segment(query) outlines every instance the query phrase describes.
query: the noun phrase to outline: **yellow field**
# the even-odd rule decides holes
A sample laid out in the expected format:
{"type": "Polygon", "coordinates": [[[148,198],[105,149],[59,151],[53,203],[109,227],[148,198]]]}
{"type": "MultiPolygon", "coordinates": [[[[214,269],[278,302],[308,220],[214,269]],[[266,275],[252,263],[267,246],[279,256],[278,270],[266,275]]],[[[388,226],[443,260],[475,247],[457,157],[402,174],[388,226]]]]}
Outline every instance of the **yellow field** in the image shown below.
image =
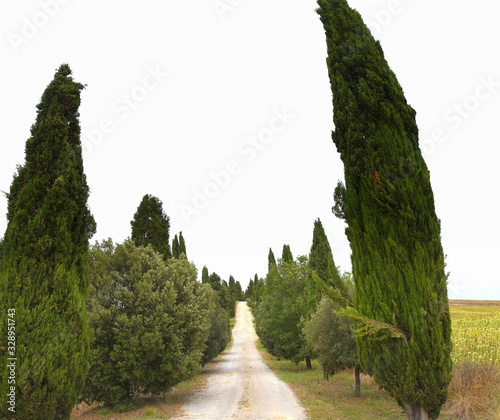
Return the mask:
{"type": "Polygon", "coordinates": [[[494,364],[500,367],[500,304],[485,304],[485,302],[453,302],[452,300],[450,307],[452,322],[452,339],[454,348],[452,355],[454,362],[470,361],[477,363],[489,363],[494,364]]]}

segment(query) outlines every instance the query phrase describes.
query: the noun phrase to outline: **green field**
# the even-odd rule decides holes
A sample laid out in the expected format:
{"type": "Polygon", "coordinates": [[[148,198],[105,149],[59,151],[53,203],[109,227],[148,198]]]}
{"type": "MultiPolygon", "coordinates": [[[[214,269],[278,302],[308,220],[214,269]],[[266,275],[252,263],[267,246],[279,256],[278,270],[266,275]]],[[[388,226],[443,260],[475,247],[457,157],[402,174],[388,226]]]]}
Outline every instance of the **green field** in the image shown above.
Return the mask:
{"type": "Polygon", "coordinates": [[[484,302],[452,301],[450,307],[452,318],[452,339],[454,347],[452,355],[455,363],[467,361],[478,363],[483,363],[494,364],[500,367],[500,302],[484,302]]]}

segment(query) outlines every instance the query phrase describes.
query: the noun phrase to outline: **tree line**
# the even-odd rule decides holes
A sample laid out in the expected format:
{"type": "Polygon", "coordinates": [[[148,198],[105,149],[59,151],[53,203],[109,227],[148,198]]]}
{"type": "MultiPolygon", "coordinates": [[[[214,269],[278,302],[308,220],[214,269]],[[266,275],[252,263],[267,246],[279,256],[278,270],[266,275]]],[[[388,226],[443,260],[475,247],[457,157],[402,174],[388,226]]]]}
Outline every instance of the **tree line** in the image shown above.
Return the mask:
{"type": "MultiPolygon", "coordinates": [[[[356,362],[346,346],[343,360],[336,352],[325,358],[346,365],[353,363],[376,380],[403,408],[408,418],[414,420],[437,419],[446,400],[452,371],[451,352],[451,322],[446,284],[445,259],[440,236],[440,221],[436,214],[429,172],[419,147],[416,112],[407,102],[401,86],[386,60],[380,43],[375,40],[358,12],[350,8],[346,0],[319,0],[317,12],[324,27],[327,47],[327,66],[333,100],[333,141],[344,165],[344,179],[335,187],[333,213],[346,222],[346,235],[351,247],[353,285],[346,279],[340,280],[326,254],[322,255],[321,266],[312,254],[292,260],[287,249],[276,265],[270,252],[268,273],[265,279],[254,279],[251,289],[257,325],[262,341],[272,354],[295,361],[310,358],[316,351],[324,357],[331,351],[339,350],[350,341],[341,331],[355,330],[356,362]],[[352,323],[351,328],[342,328],[340,322],[329,324],[325,319],[336,305],[341,305],[343,319],[352,323]],[[334,330],[339,336],[320,350],[319,343],[328,340],[334,330]],[[319,297],[321,293],[329,297],[331,302],[319,297]],[[288,337],[284,343],[280,336],[288,337]]],[[[322,361],[326,377],[329,370],[322,361]]]]}
{"type": "Polygon", "coordinates": [[[234,317],[236,300],[243,299],[242,285],[231,276],[228,283],[215,273],[205,278],[206,266],[199,283],[197,268],[187,258],[186,241],[181,231],[170,240],[170,221],[159,198],[147,194],[143,197],[131,222],[131,237],[121,244],[115,244],[111,238],[90,246],[89,242],[96,230],[96,223],[87,204],[89,189],[83,169],[79,119],[80,95],[85,86],[74,81],[70,67],[65,63],[59,67],[37,106],[37,116],[26,144],[25,163],[18,167],[8,194],[8,225],[0,248],[0,364],[13,364],[12,375],[0,368],[0,394],[12,396],[8,411],[3,397],[0,409],[6,418],[41,419],[68,419],[77,401],[97,402],[123,409],[130,407],[138,395],[153,395],[161,393],[198,372],[199,368],[224,350],[230,339],[230,317],[234,317]],[[7,315],[15,309],[15,337],[7,332],[7,315]]]}
{"type": "Polygon", "coordinates": [[[341,308],[352,305],[354,301],[354,285],[350,272],[345,272],[341,275],[334,262],[332,250],[320,219],[314,221],[313,238],[309,255],[294,258],[289,245],[284,244],[281,258],[276,259],[273,250],[268,251],[268,274],[262,280],[257,277],[250,281],[246,294],[249,304],[252,308],[255,319],[257,333],[265,348],[278,359],[286,359],[296,363],[305,361],[307,369],[312,369],[311,359],[317,359],[322,366],[325,379],[341,370],[348,368],[355,368],[356,388],[355,395],[360,396],[359,366],[353,324],[350,320],[340,315],[341,308]]]}
{"type": "MultiPolygon", "coordinates": [[[[83,85],[74,81],[69,66],[63,64],[42,96],[26,147],[24,165],[18,167],[8,194],[7,227],[0,250],[0,365],[12,365],[11,374],[0,368],[0,394],[13,396],[15,416],[28,419],[67,419],[79,398],[125,404],[139,393],[158,393],[192,374],[228,340],[228,318],[234,311],[234,302],[242,293],[233,278],[227,282],[203,269],[201,284],[196,281],[196,267],[186,259],[186,244],[181,233],[170,243],[167,219],[154,197],[145,196],[132,223],[132,239],[117,245],[107,240],[90,248],[89,242],[97,227],[87,204],[89,190],[83,168],[78,107],[83,85]],[[152,348],[168,349],[159,356],[152,348]],[[15,319],[7,319],[15,308],[15,319]]],[[[407,102],[399,82],[387,63],[379,42],[375,40],[358,12],[350,8],[346,0],[318,0],[318,12],[325,31],[328,73],[333,100],[333,141],[344,165],[344,180],[336,184],[334,213],[345,221],[352,254],[352,278],[339,274],[317,221],[310,255],[294,258],[287,245],[278,261],[270,250],[268,272],[264,279],[254,278],[248,288],[262,342],[275,356],[297,361],[319,357],[326,376],[353,363],[376,380],[405,410],[409,420],[436,419],[446,399],[451,375],[451,325],[446,284],[445,260],[428,169],[419,148],[415,111],[407,102]],[[320,349],[318,338],[334,332],[347,345],[336,348],[337,341],[320,349]],[[335,307],[341,307],[343,319],[327,319],[335,307]],[[352,327],[355,332],[356,358],[352,356],[352,327]]]]}

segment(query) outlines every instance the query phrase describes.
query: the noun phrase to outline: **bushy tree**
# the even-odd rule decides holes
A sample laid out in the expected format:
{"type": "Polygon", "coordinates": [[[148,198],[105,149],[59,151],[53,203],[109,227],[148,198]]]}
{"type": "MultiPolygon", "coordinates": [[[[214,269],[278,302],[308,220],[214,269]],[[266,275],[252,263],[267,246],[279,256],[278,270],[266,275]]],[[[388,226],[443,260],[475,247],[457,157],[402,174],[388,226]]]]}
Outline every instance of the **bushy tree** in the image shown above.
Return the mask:
{"type": "Polygon", "coordinates": [[[279,358],[289,359],[295,363],[299,363],[308,355],[305,340],[302,334],[302,320],[306,310],[305,286],[309,272],[306,257],[299,257],[297,261],[287,262],[281,260],[276,269],[270,272],[272,279],[268,276],[258,304],[254,310],[257,332],[263,344],[271,354],[279,358]]]}
{"type": "Polygon", "coordinates": [[[359,14],[350,8],[345,0],[318,0],[318,12],[325,28],[328,54],[327,63],[333,96],[335,130],[332,137],[344,163],[345,187],[336,190],[336,197],[342,201],[335,206],[335,211],[347,220],[348,227],[346,233],[351,245],[353,272],[356,288],[356,310],[350,313],[359,323],[358,347],[361,364],[405,409],[409,419],[436,419],[446,398],[451,375],[451,327],[446,286],[445,264],[440,235],[440,222],[436,215],[429,173],[419,148],[415,111],[408,105],[401,87],[385,59],[380,44],[376,42],[359,14]]]}
{"type": "Polygon", "coordinates": [[[213,308],[212,292],[208,287],[197,282],[196,268],[185,259],[164,261],[163,257],[151,247],[136,247],[131,240],[116,246],[109,240],[93,247],[91,254],[91,280],[88,306],[91,331],[91,366],[86,385],[84,396],[86,402],[103,402],[109,405],[127,405],[139,394],[157,394],[165,392],[171,387],[197,373],[205,350],[213,308]]]}
{"type": "MultiPolygon", "coordinates": [[[[334,303],[331,299],[325,296],[321,300],[317,307],[317,311],[312,316],[310,320],[305,323],[304,329],[304,333],[308,347],[312,352],[312,356],[320,362],[323,368],[325,379],[334,374],[344,369],[356,367],[358,362],[356,344],[353,330],[352,321],[338,314],[340,307],[334,303]]],[[[359,389],[356,389],[356,395],[359,395],[359,389]]]]}
{"type": "Polygon", "coordinates": [[[212,292],[214,303],[214,310],[210,318],[210,331],[206,343],[206,348],[203,355],[202,364],[205,364],[216,357],[225,349],[231,338],[230,319],[225,309],[221,306],[219,297],[217,293],[212,292]]]}
{"type": "Polygon", "coordinates": [[[131,222],[132,232],[131,237],[136,246],[145,246],[150,245],[167,260],[171,257],[171,250],[169,240],[170,219],[163,210],[163,204],[159,198],[146,194],[143,197],[131,222]]]}
{"type": "MultiPolygon", "coordinates": [[[[74,81],[70,67],[64,63],[56,72],[53,80],[45,90],[37,107],[37,118],[25,147],[26,156],[24,165],[19,167],[8,194],[8,224],[2,247],[2,260],[0,276],[0,391],[4,402],[10,386],[15,386],[15,416],[19,419],[68,419],[83,387],[88,368],[89,342],[87,315],[85,305],[88,289],[88,241],[95,229],[95,224],[87,206],[89,191],[84,173],[81,149],[79,117],[80,94],[84,86],[74,81]],[[7,354],[7,319],[8,309],[15,311],[16,345],[14,354],[7,354]],[[7,357],[15,357],[15,384],[7,384],[7,357]]],[[[9,413],[3,401],[1,405],[5,417],[9,413]]]]}

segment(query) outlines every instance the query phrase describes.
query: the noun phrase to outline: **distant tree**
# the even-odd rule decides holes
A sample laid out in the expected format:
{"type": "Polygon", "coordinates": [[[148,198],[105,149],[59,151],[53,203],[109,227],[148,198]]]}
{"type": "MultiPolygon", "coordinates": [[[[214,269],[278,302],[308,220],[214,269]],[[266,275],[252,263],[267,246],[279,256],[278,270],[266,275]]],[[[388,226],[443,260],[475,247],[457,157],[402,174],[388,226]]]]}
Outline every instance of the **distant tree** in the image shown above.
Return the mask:
{"type": "Polygon", "coordinates": [[[246,290],[245,291],[245,298],[247,301],[252,300],[253,295],[254,291],[254,283],[253,279],[250,279],[249,283],[246,290]]]}
{"type": "Polygon", "coordinates": [[[236,301],[234,295],[232,295],[229,287],[227,282],[223,280],[218,274],[214,272],[208,278],[208,283],[217,294],[219,298],[220,304],[226,311],[230,318],[235,316],[236,301]]]}
{"type": "Polygon", "coordinates": [[[231,338],[230,319],[225,309],[221,307],[219,296],[216,292],[212,291],[214,303],[214,310],[211,315],[210,320],[210,331],[206,343],[206,347],[203,354],[202,365],[204,365],[217,356],[225,349],[231,338]]]}
{"type": "Polygon", "coordinates": [[[180,253],[178,236],[176,234],[172,242],[172,257],[175,259],[179,259],[180,253]]]}
{"type": "Polygon", "coordinates": [[[185,241],[181,231],[179,234],[179,254],[184,254],[186,257],[187,259],[187,254],[185,241]]]}
{"type": "Polygon", "coordinates": [[[196,282],[196,268],[185,259],[171,259],[167,262],[151,247],[136,247],[131,240],[116,246],[109,240],[93,246],[91,256],[91,281],[88,305],[91,334],[91,366],[83,398],[87,403],[98,402],[123,408],[129,406],[132,400],[140,394],[153,395],[163,393],[173,386],[197,373],[202,360],[210,330],[210,321],[213,310],[213,294],[209,287],[196,282]]]}
{"type": "Polygon", "coordinates": [[[429,173],[419,147],[415,112],[408,104],[400,85],[385,59],[380,45],[373,37],[358,12],[350,8],[345,0],[318,0],[320,17],[325,29],[328,55],[327,62],[333,97],[335,131],[332,138],[344,163],[345,188],[339,187],[335,193],[341,201],[335,209],[347,222],[347,237],[351,244],[353,272],[356,288],[356,306],[349,312],[358,323],[359,337],[357,341],[360,360],[364,371],[372,375],[405,409],[409,419],[436,419],[447,397],[447,391],[451,376],[451,324],[448,303],[444,256],[440,235],[440,222],[436,215],[429,173]]]}
{"type": "Polygon", "coordinates": [[[210,279],[208,269],[205,265],[202,270],[202,283],[205,284],[210,282],[210,279]]]}
{"type": "Polygon", "coordinates": [[[8,194],[7,228],[2,245],[2,259],[0,273],[0,386],[4,418],[10,418],[5,401],[13,385],[15,394],[15,417],[19,419],[68,419],[84,385],[88,368],[89,346],[88,324],[85,303],[88,292],[88,242],[95,230],[95,222],[87,206],[89,190],[83,168],[79,118],[80,95],[85,86],[74,81],[70,67],[63,63],[56,72],[54,78],[46,88],[37,107],[37,116],[25,148],[25,164],[18,167],[8,194]],[[8,353],[11,342],[7,338],[8,318],[15,321],[15,354],[8,353]],[[16,385],[8,384],[7,365],[15,362],[16,385]],[[17,359],[8,361],[8,357],[17,359]]]}
{"type": "Polygon", "coordinates": [[[265,284],[261,299],[254,311],[257,332],[263,344],[271,354],[279,358],[289,359],[295,363],[304,360],[308,353],[304,337],[302,333],[302,319],[306,309],[305,286],[308,275],[308,265],[306,257],[299,257],[297,261],[287,262],[282,260],[277,266],[277,271],[272,281],[265,284]]]}
{"type": "Polygon", "coordinates": [[[282,258],[283,261],[286,262],[293,262],[294,260],[290,247],[290,246],[285,244],[283,247],[282,258]]]}
{"type": "Polygon", "coordinates": [[[276,260],[273,252],[271,248],[269,249],[268,260],[268,271],[272,271],[270,270],[274,267],[276,267],[276,260]]]}
{"type": "Polygon", "coordinates": [[[334,301],[338,303],[342,306],[351,303],[347,287],[343,281],[334,262],[333,256],[329,242],[320,219],[317,219],[314,224],[313,239],[309,257],[309,263],[311,271],[317,275],[322,284],[320,288],[317,282],[317,278],[315,282],[312,275],[308,286],[309,308],[313,313],[321,298],[321,293],[327,288],[334,290],[336,294],[334,301]]]}
{"type": "Polygon", "coordinates": [[[132,231],[131,237],[136,246],[145,246],[150,245],[167,260],[171,257],[171,251],[169,241],[170,220],[163,210],[163,205],[160,199],[151,195],[146,194],[142,199],[131,223],[132,231]]]}
{"type": "Polygon", "coordinates": [[[243,301],[245,300],[244,293],[242,289],[242,287],[239,281],[236,281],[235,286],[235,297],[237,301],[243,301]]]}

